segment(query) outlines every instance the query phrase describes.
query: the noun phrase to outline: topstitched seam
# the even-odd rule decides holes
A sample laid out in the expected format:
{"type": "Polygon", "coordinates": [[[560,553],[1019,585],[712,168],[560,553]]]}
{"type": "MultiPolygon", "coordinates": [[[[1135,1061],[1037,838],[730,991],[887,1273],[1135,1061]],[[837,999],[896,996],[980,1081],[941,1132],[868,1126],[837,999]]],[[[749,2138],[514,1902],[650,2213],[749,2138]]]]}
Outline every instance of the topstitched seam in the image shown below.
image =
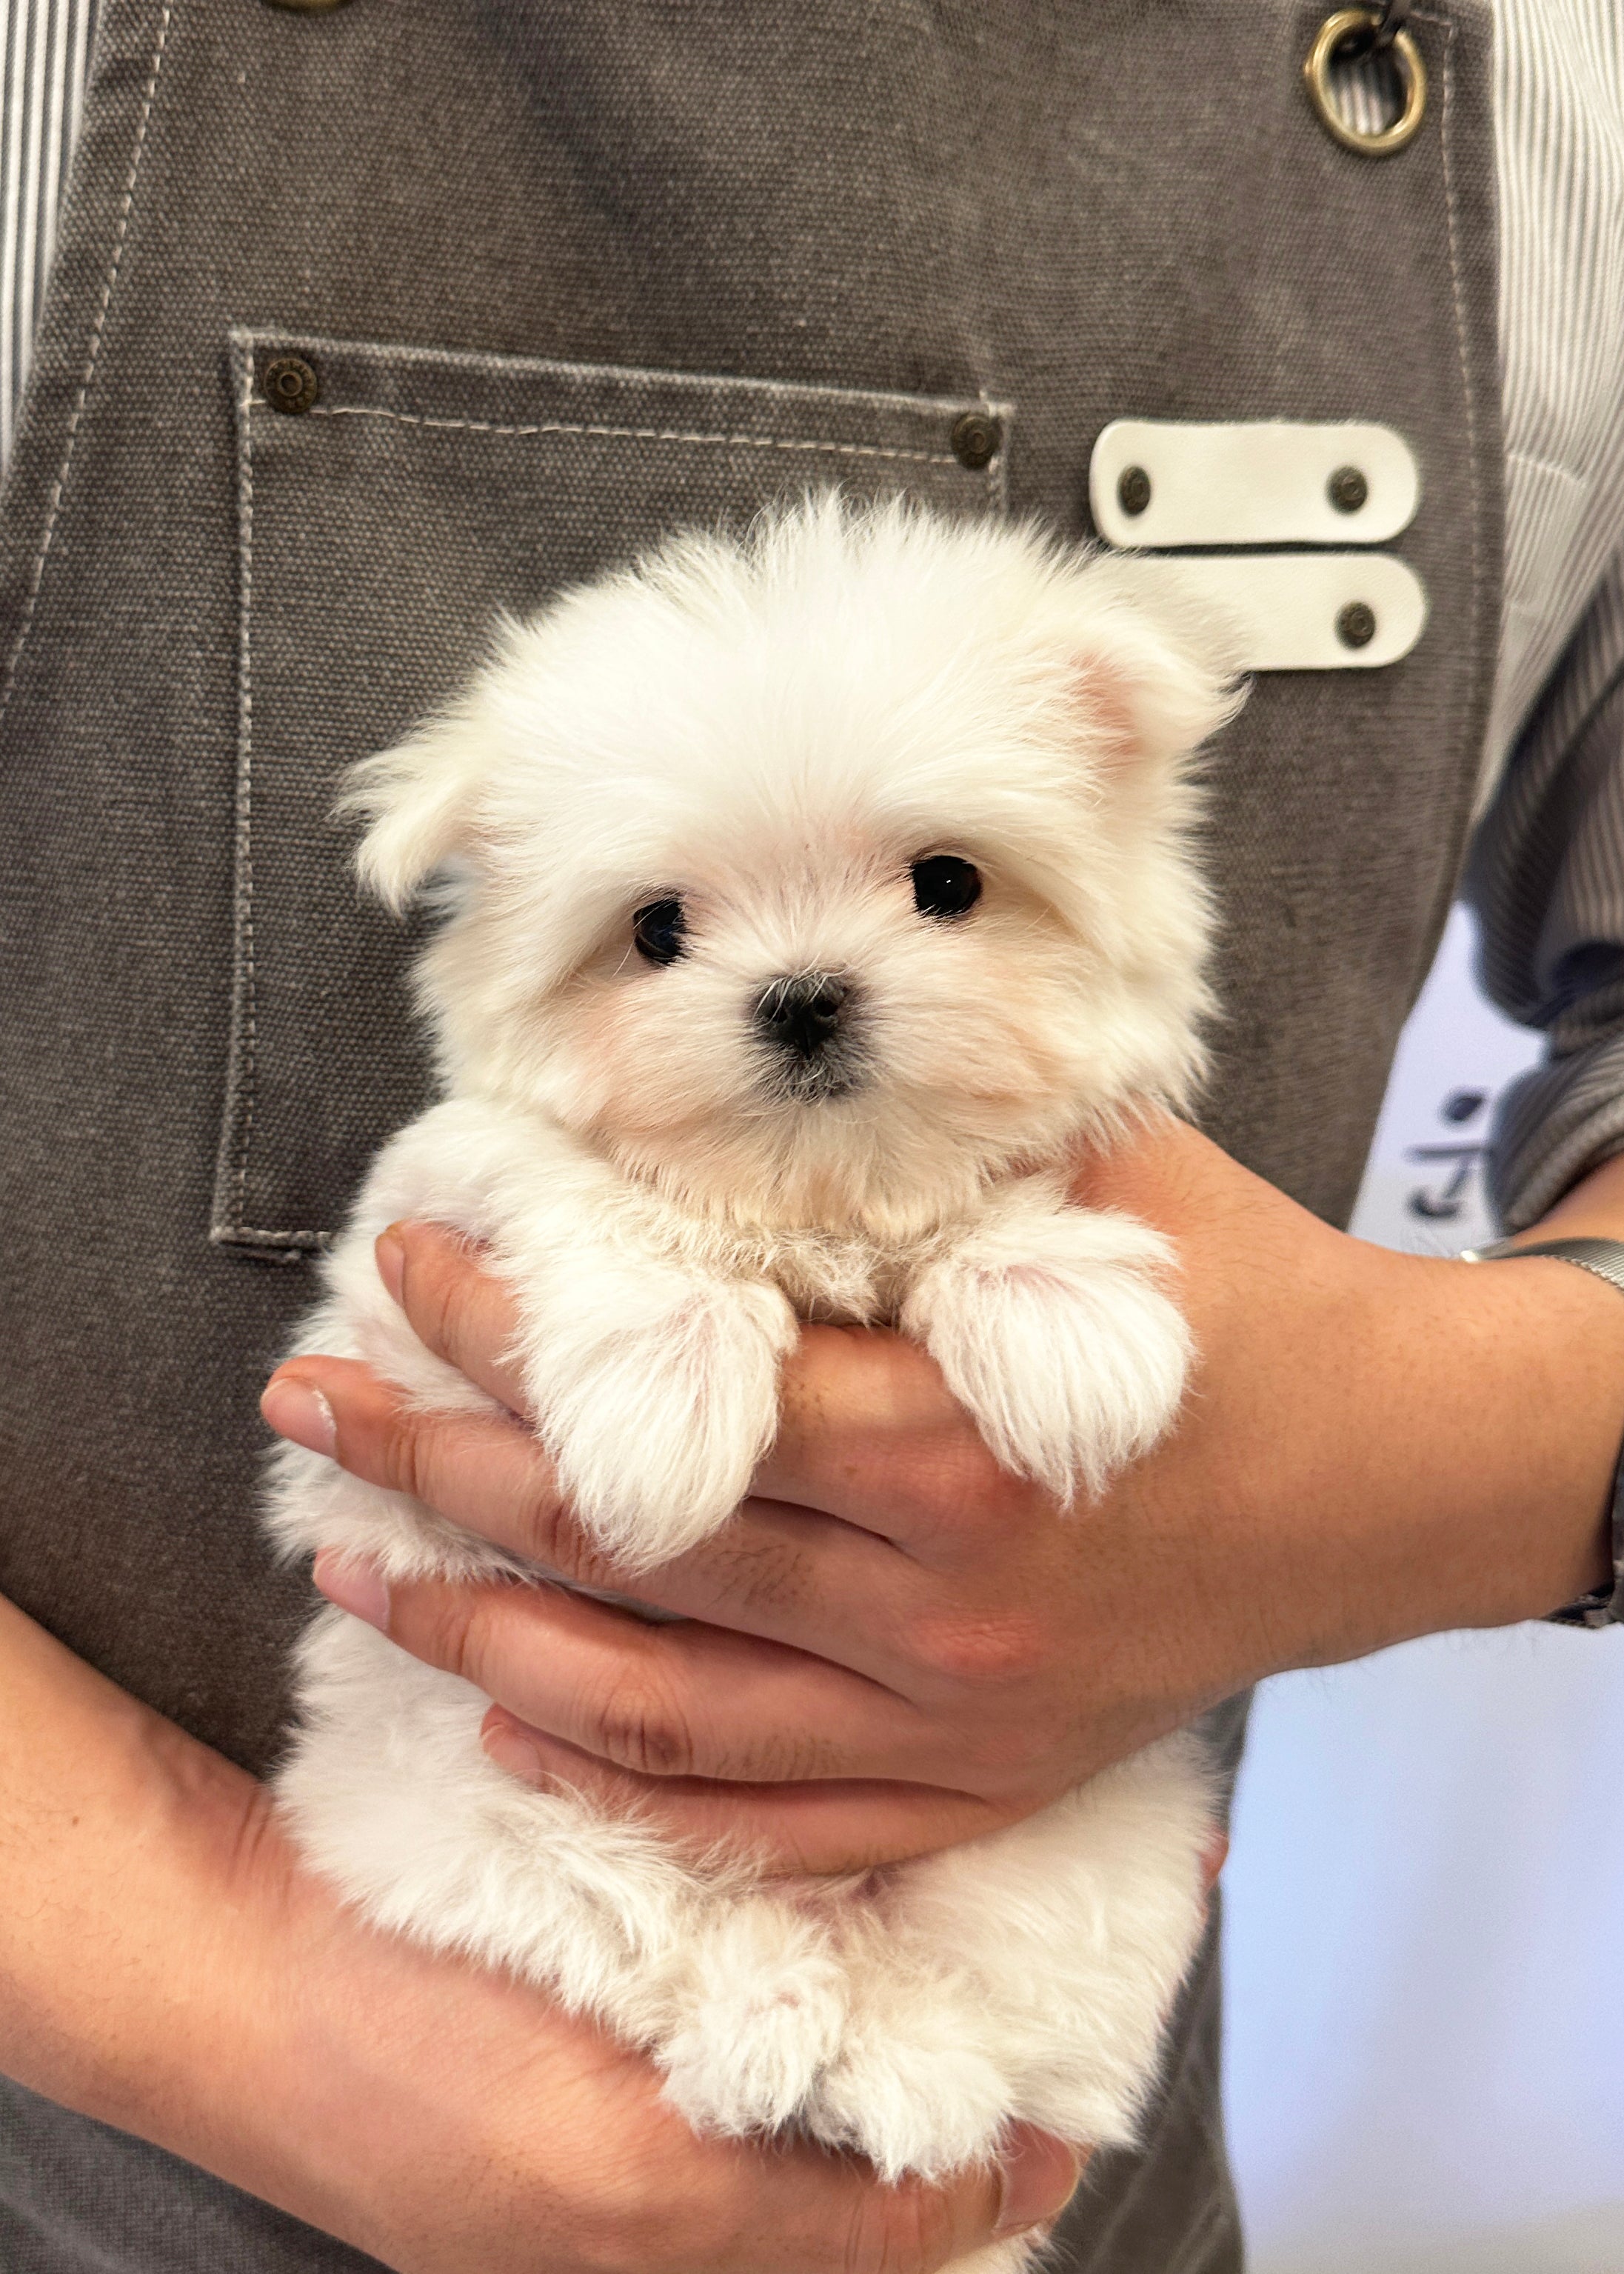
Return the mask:
{"type": "Polygon", "coordinates": [[[1474,472],[1470,522],[1472,585],[1472,620],[1475,640],[1482,641],[1480,515],[1480,486],[1476,478],[1479,462],[1477,426],[1459,252],[1459,223],[1454,169],[1451,162],[1451,124],[1455,24],[1447,22],[1443,74],[1444,100],[1440,139],[1445,188],[1453,304],[1466,421],[1469,459],[1474,472]]]}
{"type": "MultiPolygon", "coordinates": [[[[1469,463],[1471,471],[1469,528],[1471,571],[1471,618],[1473,649],[1481,657],[1485,639],[1483,573],[1482,517],[1482,471],[1477,415],[1468,335],[1460,252],[1459,211],[1451,153],[1455,25],[1451,19],[1447,21],[1443,72],[1443,112],[1440,132],[1453,304],[1463,399],[1469,463]]],[[[1480,748],[1477,757],[1474,807],[1483,795],[1485,751],[1480,748]]],[[[1497,670],[1493,658],[1488,661],[1492,712],[1497,670]]],[[[1417,11],[1423,21],[1441,22],[1445,19],[1417,11]]]]}
{"type": "Polygon", "coordinates": [[[730,431],[674,430],[585,422],[549,421],[510,425],[474,419],[405,413],[376,405],[317,405],[305,415],[329,418],[355,417],[375,418],[426,428],[527,437],[552,435],[642,440],[677,444],[820,453],[948,466],[958,462],[951,452],[931,452],[808,438],[761,436],[730,431]]]}

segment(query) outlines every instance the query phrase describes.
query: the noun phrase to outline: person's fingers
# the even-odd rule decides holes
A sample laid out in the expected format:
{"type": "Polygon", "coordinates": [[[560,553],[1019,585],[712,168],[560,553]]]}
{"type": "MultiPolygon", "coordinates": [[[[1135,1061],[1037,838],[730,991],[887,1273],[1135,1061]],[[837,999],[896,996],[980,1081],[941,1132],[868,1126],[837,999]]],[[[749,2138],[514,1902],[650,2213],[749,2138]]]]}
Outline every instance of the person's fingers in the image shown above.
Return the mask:
{"type": "Polygon", "coordinates": [[[932,2183],[913,2175],[886,2185],[865,2158],[793,2135],[768,2140],[695,2136],[663,2097],[643,2057],[605,2044],[590,2090],[560,2113],[566,2133],[581,2120],[568,2170],[585,2183],[553,2212],[547,2232],[564,2255],[577,2236],[585,2248],[569,2254],[594,2264],[710,2270],[710,2274],[808,2274],[838,2268],[841,2274],[935,2274],[982,2252],[993,2240],[1043,2227],[1064,2207],[1089,2154],[1023,2120],[1008,2127],[994,2156],[932,2183]]]}
{"type": "Polygon", "coordinates": [[[1228,1834],[1216,1829],[1203,1856],[1203,1869],[1207,1892],[1211,1893],[1222,1874],[1228,1858],[1230,1844],[1228,1834]]]}
{"type": "Polygon", "coordinates": [[[374,1246],[380,1276],[423,1344],[516,1415],[527,1411],[521,1373],[511,1355],[518,1340],[520,1325],[516,1299],[484,1251],[446,1227],[428,1222],[402,1222],[389,1225],[374,1246]]]}
{"type": "Polygon", "coordinates": [[[567,1788],[614,1814],[631,1810],[669,1838],[700,1856],[724,1849],[747,1856],[776,1876],[848,1874],[891,1864],[996,1831],[1024,1812],[968,1793],[927,1785],[838,1780],[765,1784],[648,1775],[613,1767],[602,1759],[492,1707],[485,1718],[481,1738],[491,1758],[506,1773],[538,1788],[567,1788]]]}
{"type": "Polygon", "coordinates": [[[314,1581],[330,1600],[377,1625],[417,1658],[463,1678],[512,1714],[611,1766],[646,1776],[761,1783],[875,1777],[958,1784],[972,1748],[891,1690],[812,1655],[696,1621],[650,1626],[628,1612],[553,1587],[422,1580],[381,1588],[374,1573],[329,1550],[316,1557],[314,1581]]]}
{"type": "Polygon", "coordinates": [[[967,1535],[985,1536],[1025,1521],[1042,1498],[1031,1484],[1001,1472],[967,1412],[951,1398],[933,1360],[918,1345],[890,1332],[810,1327],[782,1368],[778,1436],[756,1477],[754,1489],[763,1497],[823,1512],[890,1541],[927,1566],[951,1565],[967,1535]]]}
{"type": "Polygon", "coordinates": [[[935,2187],[911,2177],[893,2186],[876,2185],[870,2168],[857,2160],[801,2144],[763,2151],[774,2160],[763,2185],[759,2149],[741,2147],[733,2156],[756,2158],[755,2168],[715,2198],[714,2231],[698,2238],[705,2263],[739,2274],[801,2274],[811,2267],[838,2267],[844,2274],[933,2274],[987,2248],[990,2242],[1052,2223],[1074,2191],[1086,2157],[1054,2136],[1024,2122],[1011,2127],[996,2166],[973,2166],[935,2187]]]}
{"type": "Polygon", "coordinates": [[[1000,2160],[1000,2193],[994,2226],[995,2240],[1049,2226],[1064,2209],[1075,2192],[1092,2150],[1077,2149],[1033,2124],[1022,2122],[1010,2127],[1000,2160]]]}
{"type": "Polygon", "coordinates": [[[651,1572],[628,1576],[598,1548],[563,1502],[551,1463],[535,1436],[509,1414],[422,1410],[358,1361],[312,1357],[290,1360],[273,1375],[260,1403],[269,1426],[369,1482],[418,1499],[455,1524],[521,1559],[588,1586],[631,1595],[663,1609],[808,1651],[883,1683],[906,1671],[919,1621],[918,1567],[888,1543],[823,1516],[770,1502],[750,1501],[714,1539],[651,1572]]]}
{"type": "Polygon", "coordinates": [[[568,1515],[546,1452],[531,1432],[509,1413],[421,1409],[360,1361],[313,1356],[288,1361],[273,1374],[260,1400],[263,1417],[281,1434],[337,1461],[348,1472],[387,1490],[406,1494],[506,1551],[592,1585],[612,1585],[606,1564],[568,1515]]]}

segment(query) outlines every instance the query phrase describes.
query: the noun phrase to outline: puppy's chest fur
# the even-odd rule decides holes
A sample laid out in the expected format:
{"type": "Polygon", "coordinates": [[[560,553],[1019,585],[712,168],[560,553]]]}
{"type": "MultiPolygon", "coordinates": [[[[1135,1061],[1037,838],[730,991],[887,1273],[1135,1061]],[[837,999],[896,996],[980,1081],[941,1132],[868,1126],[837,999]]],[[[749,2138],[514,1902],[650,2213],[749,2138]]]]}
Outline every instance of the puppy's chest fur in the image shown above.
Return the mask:
{"type": "Polygon", "coordinates": [[[780,1289],[799,1318],[809,1323],[872,1327],[896,1326],[911,1285],[935,1258],[951,1248],[966,1224],[942,1224],[905,1237],[886,1239],[870,1233],[797,1227],[785,1229],[744,1224],[720,1230],[697,1217],[682,1218],[673,1212],[673,1261],[721,1271],[726,1276],[768,1281],[780,1289]]]}

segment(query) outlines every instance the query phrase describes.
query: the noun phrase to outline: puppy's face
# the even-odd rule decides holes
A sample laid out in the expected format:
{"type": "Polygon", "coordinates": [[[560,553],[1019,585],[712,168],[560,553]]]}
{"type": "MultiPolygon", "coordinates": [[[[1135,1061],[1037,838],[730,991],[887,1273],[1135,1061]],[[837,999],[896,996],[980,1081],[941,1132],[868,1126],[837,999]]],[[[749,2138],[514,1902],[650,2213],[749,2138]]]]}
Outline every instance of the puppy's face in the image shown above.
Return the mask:
{"type": "Polygon", "coordinates": [[[364,771],[356,800],[375,817],[362,867],[397,902],[437,866],[453,867],[452,916],[425,958],[421,977],[451,1084],[541,1109],[689,1205],[760,1221],[901,1229],[968,1202],[987,1175],[1044,1156],[1139,1099],[1177,1099],[1194,1069],[1206,907],[1184,844],[1189,794],[1178,761],[1227,710],[1215,673],[1146,616],[1115,565],[1062,560],[1023,531],[954,528],[896,509],[861,518],[824,500],[770,524],[745,548],[690,538],[634,572],[567,598],[507,644],[460,709],[364,771]]]}
{"type": "Polygon", "coordinates": [[[907,1196],[963,1192],[985,1163],[1036,1147],[1070,1112],[1088,1055],[1074,1013],[1076,948],[1040,893],[967,832],[861,809],[854,802],[809,829],[788,831],[756,817],[726,840],[673,842],[657,896],[627,908],[557,1001],[555,1018],[569,1081],[563,1110],[628,1165],[680,1192],[732,1200],[747,1215],[837,1224],[874,1210],[907,1213],[907,1196]]]}

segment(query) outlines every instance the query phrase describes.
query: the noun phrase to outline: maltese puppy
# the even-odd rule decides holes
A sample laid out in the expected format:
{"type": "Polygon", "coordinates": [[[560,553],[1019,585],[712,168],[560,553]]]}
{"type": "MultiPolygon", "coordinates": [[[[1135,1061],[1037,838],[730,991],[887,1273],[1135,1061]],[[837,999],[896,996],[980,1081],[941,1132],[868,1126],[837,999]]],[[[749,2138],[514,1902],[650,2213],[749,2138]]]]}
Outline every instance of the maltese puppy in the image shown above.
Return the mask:
{"type": "MultiPolygon", "coordinates": [[[[493,658],[453,707],[359,770],[347,802],[368,818],[360,875],[397,911],[434,880],[445,916],[418,968],[445,1097],[387,1145],[370,1172],[299,1349],[361,1358],[426,1407],[487,1407],[484,1395],[419,1345],[376,1276],[373,1239],[395,1218],[435,1218],[484,1243],[518,1299],[530,1409],[578,1523],[626,1574],[652,1568],[726,1525],[776,1434],[778,1370],[804,1319],[891,1324],[925,1347],[998,1461],[1077,1510],[1169,1427],[1192,1357],[1162,1238],[1131,1217],[1071,1201],[1067,1159],[1188,1096],[1198,1073],[1209,911],[1193,857],[1191,755],[1235,706],[1212,643],[1132,561],[1069,552],[1028,531],[822,496],[763,519],[743,542],[693,534],[502,630],[493,658]]],[[[379,1924],[515,1970],[649,2052],[695,2127],[741,2135],[790,2127],[868,2155],[887,2177],[989,2161],[1015,2119],[1095,2146],[1129,2142],[1154,2078],[1161,2027],[1200,1935],[1212,1796],[1192,1739],[1163,1740],[1008,1830],[853,1881],[776,1883],[745,1858],[695,1860],[636,1818],[509,1780],[481,1751],[482,1695],[327,1609],[300,1647],[297,1732],[278,1788],[303,1850],[379,1924]]],[[[390,1575],[552,1577],[293,1446],[278,1452],[270,1521],[283,1547],[370,1556],[390,1575]]],[[[978,2255],[978,2274],[1025,2266],[1029,2238],[978,2255]]]]}

